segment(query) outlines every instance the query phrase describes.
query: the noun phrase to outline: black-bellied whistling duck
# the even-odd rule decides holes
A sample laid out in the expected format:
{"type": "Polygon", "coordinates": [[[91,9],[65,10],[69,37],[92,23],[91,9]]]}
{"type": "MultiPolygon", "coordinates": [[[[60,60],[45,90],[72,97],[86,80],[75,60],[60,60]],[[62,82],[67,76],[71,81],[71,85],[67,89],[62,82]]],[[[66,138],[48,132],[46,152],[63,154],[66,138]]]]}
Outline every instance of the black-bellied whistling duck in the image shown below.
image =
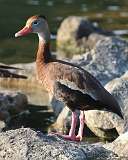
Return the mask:
{"type": "Polygon", "coordinates": [[[68,135],[62,135],[65,139],[74,140],[82,140],[83,129],[85,117],[84,116],[84,110],[99,109],[105,109],[109,111],[113,112],[117,114],[122,118],[123,118],[120,107],[117,102],[114,98],[100,83],[100,82],[89,73],[80,67],[70,63],[52,58],[49,46],[50,44],[50,33],[47,21],[45,17],[36,15],[37,16],[33,16],[28,19],[24,28],[15,34],[15,37],[23,36],[28,34],[29,33],[37,33],[39,38],[39,43],[36,60],[37,74],[39,80],[45,89],[59,100],[63,102],[71,109],[72,113],[72,120],[71,127],[70,131],[68,135]],[[80,124],[79,131],[77,136],[75,135],[75,131],[77,120],[77,116],[75,111],[78,110],[76,109],[81,110],[80,117],[80,124]]]}
{"type": "Polygon", "coordinates": [[[10,71],[11,70],[22,70],[19,68],[5,65],[0,65],[0,77],[5,78],[17,78],[26,79],[27,77],[23,75],[16,74],[10,71]]]}

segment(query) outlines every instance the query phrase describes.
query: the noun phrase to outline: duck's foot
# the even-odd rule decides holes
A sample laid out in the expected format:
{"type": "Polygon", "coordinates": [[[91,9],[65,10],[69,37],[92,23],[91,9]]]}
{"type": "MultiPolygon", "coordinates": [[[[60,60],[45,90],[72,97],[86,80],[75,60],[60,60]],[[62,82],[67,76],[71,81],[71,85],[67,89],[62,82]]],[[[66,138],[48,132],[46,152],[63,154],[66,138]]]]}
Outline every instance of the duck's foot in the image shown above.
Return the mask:
{"type": "Polygon", "coordinates": [[[65,140],[76,141],[78,142],[82,140],[82,137],[78,136],[79,135],[75,136],[76,135],[72,136],[68,135],[64,135],[60,133],[56,133],[53,132],[49,134],[56,135],[57,135],[65,139],[65,140]]]}
{"type": "Polygon", "coordinates": [[[78,141],[82,141],[83,137],[81,135],[77,135],[76,138],[80,140],[78,141]]]}
{"type": "Polygon", "coordinates": [[[70,130],[68,135],[63,135],[60,133],[52,133],[50,134],[58,135],[62,137],[67,140],[74,141],[81,141],[82,139],[83,132],[84,122],[84,113],[85,112],[81,111],[80,118],[80,125],[77,137],[75,134],[75,130],[77,121],[77,116],[75,112],[72,112],[72,121],[70,130]]]}
{"type": "Polygon", "coordinates": [[[67,140],[73,141],[77,141],[77,142],[81,141],[80,137],[78,136],[74,136],[66,135],[62,135],[63,138],[67,140]]]}

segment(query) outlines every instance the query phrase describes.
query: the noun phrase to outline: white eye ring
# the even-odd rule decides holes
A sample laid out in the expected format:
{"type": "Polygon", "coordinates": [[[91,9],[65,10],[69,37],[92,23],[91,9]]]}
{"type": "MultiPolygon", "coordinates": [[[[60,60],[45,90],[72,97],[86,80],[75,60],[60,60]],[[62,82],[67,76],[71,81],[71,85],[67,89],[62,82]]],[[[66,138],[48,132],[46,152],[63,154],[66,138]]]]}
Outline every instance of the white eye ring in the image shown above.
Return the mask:
{"type": "Polygon", "coordinates": [[[33,23],[34,25],[38,25],[38,21],[34,21],[33,23]]]}

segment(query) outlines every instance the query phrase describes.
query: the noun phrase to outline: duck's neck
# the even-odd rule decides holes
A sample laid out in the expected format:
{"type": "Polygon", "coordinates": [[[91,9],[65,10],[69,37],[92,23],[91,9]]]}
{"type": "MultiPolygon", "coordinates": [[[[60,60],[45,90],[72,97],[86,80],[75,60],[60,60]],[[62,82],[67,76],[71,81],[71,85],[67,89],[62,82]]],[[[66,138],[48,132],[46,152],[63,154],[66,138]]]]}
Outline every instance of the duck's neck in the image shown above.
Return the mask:
{"type": "Polygon", "coordinates": [[[51,53],[50,50],[50,37],[46,36],[48,37],[44,37],[43,35],[38,35],[39,37],[39,42],[38,49],[37,53],[36,62],[39,63],[45,64],[51,61],[52,59],[51,53]]]}

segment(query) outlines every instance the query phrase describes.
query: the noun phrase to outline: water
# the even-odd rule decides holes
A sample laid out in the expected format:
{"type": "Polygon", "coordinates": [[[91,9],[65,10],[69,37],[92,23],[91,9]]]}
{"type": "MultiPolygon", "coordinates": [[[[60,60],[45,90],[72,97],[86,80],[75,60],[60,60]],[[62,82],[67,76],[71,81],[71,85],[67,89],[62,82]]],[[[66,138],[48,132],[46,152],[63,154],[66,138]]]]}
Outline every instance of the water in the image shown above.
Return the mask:
{"type": "MultiPolygon", "coordinates": [[[[30,35],[26,37],[20,38],[14,38],[14,33],[20,29],[25,23],[25,20],[30,16],[36,14],[41,14],[46,15],[50,26],[51,32],[55,35],[60,24],[62,20],[66,17],[70,15],[76,15],[85,16],[89,18],[93,22],[97,23],[101,27],[108,30],[126,30],[128,27],[127,19],[128,21],[128,1],[126,0],[97,0],[63,0],[65,1],[59,0],[11,0],[13,1],[7,0],[0,0],[0,57],[0,61],[6,63],[30,62],[34,61],[37,44],[37,36],[30,35]]],[[[55,39],[52,43],[52,49],[55,50],[55,39]]]]}

